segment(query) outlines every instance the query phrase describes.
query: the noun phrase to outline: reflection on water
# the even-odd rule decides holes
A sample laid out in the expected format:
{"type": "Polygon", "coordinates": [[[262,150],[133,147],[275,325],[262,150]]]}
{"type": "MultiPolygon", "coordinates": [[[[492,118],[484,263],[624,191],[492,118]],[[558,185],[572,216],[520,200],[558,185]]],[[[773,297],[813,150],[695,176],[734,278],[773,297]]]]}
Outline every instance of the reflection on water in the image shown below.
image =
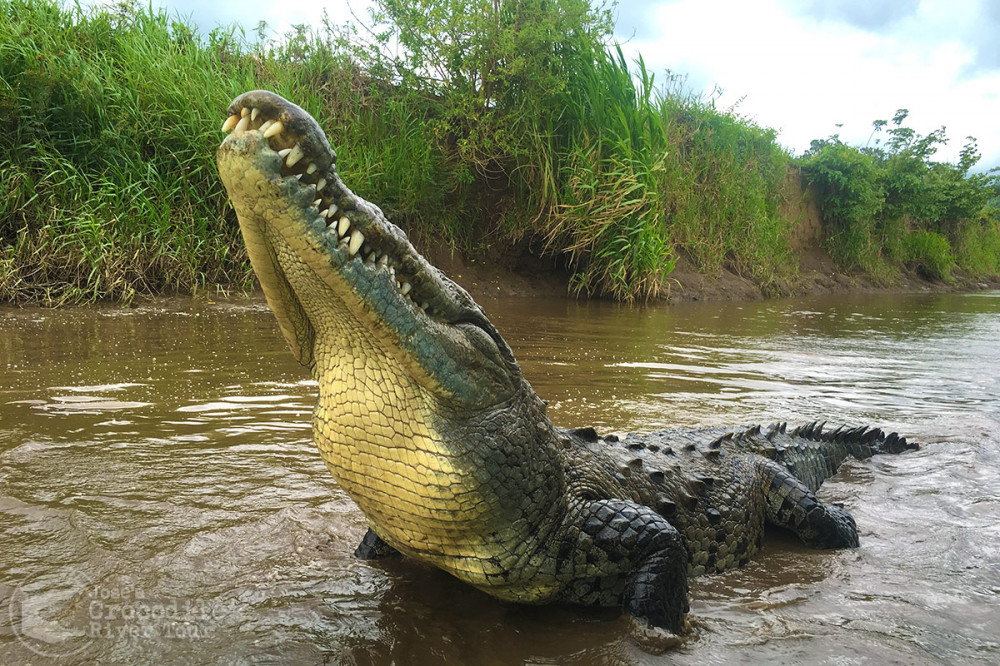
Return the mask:
{"type": "MultiPolygon", "coordinates": [[[[626,623],[614,611],[558,607],[526,608],[496,602],[436,572],[407,562],[358,563],[350,554],[364,530],[364,519],[329,476],[310,440],[309,415],[317,388],[288,352],[265,305],[257,300],[218,304],[171,300],[137,309],[0,310],[0,664],[120,662],[449,663],[667,663],[637,651],[627,639],[626,623]]],[[[642,309],[560,300],[496,300],[484,304],[558,423],[612,431],[815,419],[886,426],[929,445],[917,453],[850,464],[821,493],[850,507],[861,529],[862,547],[856,551],[814,552],[774,534],[761,557],[742,570],[694,581],[691,595],[697,634],[669,658],[680,663],[790,661],[997,663],[1000,654],[1000,293],[689,305],[642,309]]]]}

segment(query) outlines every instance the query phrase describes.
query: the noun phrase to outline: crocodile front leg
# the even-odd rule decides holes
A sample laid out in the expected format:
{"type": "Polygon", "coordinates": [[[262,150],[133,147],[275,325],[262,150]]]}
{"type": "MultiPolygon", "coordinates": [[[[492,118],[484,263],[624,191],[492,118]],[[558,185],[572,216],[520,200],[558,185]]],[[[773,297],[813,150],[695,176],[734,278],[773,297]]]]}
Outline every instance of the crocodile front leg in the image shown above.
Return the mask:
{"type": "Polygon", "coordinates": [[[369,528],[362,540],[354,552],[355,557],[361,559],[375,559],[387,556],[400,554],[397,550],[383,540],[370,528],[369,528]]]}
{"type": "Polygon", "coordinates": [[[566,529],[566,537],[560,544],[557,558],[562,574],[571,571],[575,574],[564,592],[564,599],[571,602],[595,605],[620,605],[641,624],[665,629],[679,635],[683,631],[685,614],[689,611],[687,574],[688,555],[679,532],[659,514],[647,507],[629,501],[617,500],[591,501],[575,516],[566,529]]]}

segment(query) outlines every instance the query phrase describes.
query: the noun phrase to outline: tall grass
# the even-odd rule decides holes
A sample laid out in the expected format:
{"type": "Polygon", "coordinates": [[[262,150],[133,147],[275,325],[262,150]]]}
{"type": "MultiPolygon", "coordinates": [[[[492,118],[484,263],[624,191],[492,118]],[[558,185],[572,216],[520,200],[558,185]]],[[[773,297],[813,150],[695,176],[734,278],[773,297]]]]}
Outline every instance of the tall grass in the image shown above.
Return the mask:
{"type": "Polygon", "coordinates": [[[547,163],[544,172],[549,180],[540,190],[552,193],[549,212],[544,223],[547,246],[569,254],[576,269],[573,287],[588,292],[606,292],[623,301],[656,296],[663,278],[674,266],[661,184],[666,154],[666,136],[656,114],[651,78],[641,66],[638,81],[632,77],[620,49],[613,54],[584,43],[580,51],[566,56],[574,62],[565,90],[555,99],[561,112],[549,131],[535,135],[551,139],[540,143],[540,157],[547,163]]]}
{"type": "Polygon", "coordinates": [[[780,216],[781,193],[790,158],[776,142],[774,131],[762,129],[730,112],[722,112],[689,96],[675,95],[662,98],[660,113],[667,130],[669,144],[673,155],[667,188],[674,213],[672,229],[676,244],[689,255],[699,269],[713,273],[726,266],[758,283],[767,290],[776,291],[779,284],[795,278],[797,267],[789,246],[791,221],[780,216]]]}
{"type": "Polygon", "coordinates": [[[32,0],[0,2],[0,112],[7,128],[0,138],[0,298],[5,301],[36,300],[51,303],[109,298],[128,302],[138,293],[194,290],[216,283],[246,285],[252,279],[232,225],[226,222],[226,204],[213,164],[220,100],[255,81],[249,60],[225,60],[230,35],[215,32],[207,45],[199,43],[188,28],[168,21],[165,14],[146,11],[88,11],[32,0]]]}
{"type": "Polygon", "coordinates": [[[788,244],[789,222],[779,217],[780,189],[790,158],[775,142],[773,132],[761,129],[680,90],[658,88],[640,57],[633,73],[619,48],[611,51],[583,42],[571,58],[565,90],[555,98],[558,112],[548,128],[535,134],[548,138],[538,151],[548,180],[534,189],[551,195],[551,207],[543,221],[548,247],[569,253],[576,270],[573,287],[588,292],[606,293],[620,300],[648,299],[659,295],[679,253],[685,253],[702,271],[718,272],[724,265],[746,275],[768,289],[796,274],[788,244]]]}

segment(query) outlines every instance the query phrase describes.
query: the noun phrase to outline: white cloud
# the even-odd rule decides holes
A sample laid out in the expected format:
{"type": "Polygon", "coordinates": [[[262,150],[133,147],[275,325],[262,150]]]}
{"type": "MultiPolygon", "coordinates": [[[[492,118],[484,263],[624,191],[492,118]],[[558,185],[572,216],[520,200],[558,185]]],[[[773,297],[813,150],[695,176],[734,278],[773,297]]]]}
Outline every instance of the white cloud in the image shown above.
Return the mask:
{"type": "MultiPolygon", "coordinates": [[[[751,3],[734,0],[682,0],[661,4],[653,16],[657,30],[648,27],[627,46],[633,54],[641,53],[651,71],[670,69],[678,73],[691,72],[694,79],[714,82],[725,91],[716,104],[725,109],[743,99],[736,111],[780,132],[778,140],[798,154],[807,148],[811,139],[823,138],[838,131],[846,142],[864,144],[871,132],[871,121],[891,118],[898,107],[912,111],[906,123],[923,135],[945,124],[951,142],[937,154],[940,159],[956,160],[967,135],[977,136],[984,157],[981,168],[1000,165],[1000,143],[995,118],[1000,117],[1000,70],[975,69],[978,53],[975,44],[964,37],[974,33],[981,8],[976,0],[924,0],[915,11],[881,18],[870,12],[863,21],[811,16],[803,11],[789,11],[787,2],[768,0],[751,3]]],[[[619,24],[619,35],[630,35],[629,27],[619,24]]]]}

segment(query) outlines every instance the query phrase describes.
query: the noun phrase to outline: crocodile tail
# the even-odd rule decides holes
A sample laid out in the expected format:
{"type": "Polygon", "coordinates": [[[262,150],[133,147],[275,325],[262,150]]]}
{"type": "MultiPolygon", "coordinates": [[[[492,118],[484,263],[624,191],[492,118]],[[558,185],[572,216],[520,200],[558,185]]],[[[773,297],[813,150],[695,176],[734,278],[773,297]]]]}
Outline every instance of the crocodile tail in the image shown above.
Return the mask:
{"type": "Polygon", "coordinates": [[[850,456],[860,459],[865,459],[877,454],[894,453],[918,449],[919,445],[910,442],[896,433],[885,434],[881,429],[864,426],[853,428],[842,427],[824,431],[825,422],[813,422],[789,430],[786,423],[777,423],[765,428],[757,425],[738,432],[728,433],[714,442],[709,446],[718,447],[729,442],[738,449],[759,454],[771,459],[787,468],[814,492],[826,478],[835,474],[845,459],[850,456]]]}
{"type": "Polygon", "coordinates": [[[897,454],[909,450],[919,450],[919,444],[909,442],[903,437],[894,432],[887,434],[882,429],[863,426],[852,428],[841,426],[834,430],[822,430],[826,422],[813,422],[791,430],[789,435],[829,444],[833,447],[845,447],[855,458],[864,459],[873,455],[886,453],[897,454]]]}

